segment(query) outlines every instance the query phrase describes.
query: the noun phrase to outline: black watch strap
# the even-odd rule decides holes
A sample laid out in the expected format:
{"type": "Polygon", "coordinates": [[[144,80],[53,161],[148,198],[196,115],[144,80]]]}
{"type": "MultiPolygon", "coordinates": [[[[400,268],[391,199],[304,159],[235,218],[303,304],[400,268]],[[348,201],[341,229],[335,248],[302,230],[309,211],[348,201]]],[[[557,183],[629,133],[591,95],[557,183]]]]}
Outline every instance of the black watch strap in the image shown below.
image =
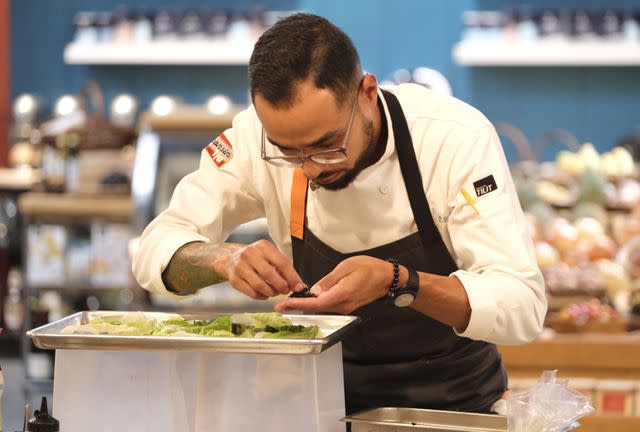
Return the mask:
{"type": "Polygon", "coordinates": [[[395,290],[389,292],[389,298],[396,307],[403,308],[412,305],[417,296],[419,289],[419,275],[415,270],[409,267],[406,267],[408,272],[408,281],[404,286],[396,288],[395,290]]]}
{"type": "Polygon", "coordinates": [[[411,267],[405,266],[408,272],[408,281],[404,286],[400,287],[398,286],[399,282],[399,262],[393,258],[385,260],[393,264],[393,277],[391,286],[387,295],[387,297],[392,300],[402,293],[408,293],[416,297],[419,289],[419,274],[413,269],[411,267]]]}
{"type": "Polygon", "coordinates": [[[419,288],[419,276],[417,271],[412,268],[408,267],[406,267],[408,271],[408,275],[409,275],[407,284],[403,287],[400,289],[407,289],[413,292],[414,295],[417,295],[419,288]]]}

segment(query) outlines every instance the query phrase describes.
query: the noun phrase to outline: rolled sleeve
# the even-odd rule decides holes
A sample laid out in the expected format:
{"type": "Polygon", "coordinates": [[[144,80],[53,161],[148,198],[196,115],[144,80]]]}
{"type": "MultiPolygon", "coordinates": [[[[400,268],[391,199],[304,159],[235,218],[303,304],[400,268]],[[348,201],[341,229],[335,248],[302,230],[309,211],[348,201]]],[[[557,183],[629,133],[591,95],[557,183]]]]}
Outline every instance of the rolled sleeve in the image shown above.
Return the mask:
{"type": "Polygon", "coordinates": [[[449,183],[449,201],[451,210],[447,225],[454,256],[460,270],[453,273],[465,288],[471,309],[471,316],[467,328],[457,334],[464,337],[502,344],[518,344],[530,341],[541,333],[547,305],[543,278],[536,262],[533,246],[502,149],[494,129],[490,125],[474,132],[460,149],[452,165],[453,169],[449,183]],[[460,192],[463,188],[475,199],[475,210],[460,192]],[[488,183],[494,184],[492,188],[478,190],[478,187],[488,183]]]}
{"type": "Polygon", "coordinates": [[[486,286],[486,279],[478,275],[468,272],[462,271],[458,271],[450,275],[456,277],[463,285],[467,294],[472,311],[469,323],[463,332],[454,329],[456,333],[460,336],[478,340],[485,340],[489,338],[493,327],[497,317],[497,305],[495,296],[486,294],[491,289],[486,286]]]}

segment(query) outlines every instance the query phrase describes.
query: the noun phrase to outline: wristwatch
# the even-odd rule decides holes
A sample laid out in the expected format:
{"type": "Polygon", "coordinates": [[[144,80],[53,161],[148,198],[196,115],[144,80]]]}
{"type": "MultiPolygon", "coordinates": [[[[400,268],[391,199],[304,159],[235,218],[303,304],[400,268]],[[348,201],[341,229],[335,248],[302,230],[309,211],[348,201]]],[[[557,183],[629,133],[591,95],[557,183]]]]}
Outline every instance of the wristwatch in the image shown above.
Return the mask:
{"type": "Polygon", "coordinates": [[[397,307],[405,307],[409,306],[414,302],[419,290],[419,277],[417,272],[411,268],[406,267],[408,271],[409,277],[407,283],[403,287],[399,287],[394,291],[392,296],[394,300],[394,305],[397,307]]]}
{"type": "Polygon", "coordinates": [[[398,264],[396,260],[391,259],[389,260],[394,266],[394,280],[391,288],[388,294],[388,296],[393,302],[396,307],[404,308],[409,306],[414,302],[419,290],[419,277],[417,272],[410,267],[406,267],[409,275],[407,283],[403,287],[398,287],[397,284],[399,269],[398,264]]]}

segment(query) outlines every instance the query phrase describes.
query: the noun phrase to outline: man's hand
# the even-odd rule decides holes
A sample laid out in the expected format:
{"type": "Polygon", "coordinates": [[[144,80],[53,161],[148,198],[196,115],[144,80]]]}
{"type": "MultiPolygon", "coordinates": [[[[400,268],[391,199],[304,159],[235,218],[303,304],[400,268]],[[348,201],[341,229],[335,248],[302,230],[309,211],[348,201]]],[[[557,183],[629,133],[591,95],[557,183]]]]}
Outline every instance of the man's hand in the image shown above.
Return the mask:
{"type": "Polygon", "coordinates": [[[230,243],[218,245],[202,242],[191,242],[177,250],[162,275],[163,281],[171,290],[180,294],[194,294],[201,288],[229,280],[235,289],[254,299],[264,299],[293,291],[302,291],[305,286],[288,258],[282,255],[270,241],[261,240],[250,245],[230,243]]]}
{"type": "MultiPolygon", "coordinates": [[[[344,314],[348,314],[361,307],[385,296],[388,292],[393,279],[393,264],[370,256],[355,256],[342,261],[334,270],[315,284],[310,291],[317,297],[313,298],[290,298],[276,304],[276,311],[298,310],[316,312],[334,312],[344,314]]],[[[407,279],[406,269],[400,267],[406,274],[401,273],[400,284],[407,279]]]]}
{"type": "Polygon", "coordinates": [[[266,240],[260,240],[252,244],[241,247],[222,259],[214,263],[214,271],[228,279],[235,289],[254,299],[262,300],[282,294],[299,291],[305,288],[304,284],[288,258],[281,254],[274,244],[266,240]]]}

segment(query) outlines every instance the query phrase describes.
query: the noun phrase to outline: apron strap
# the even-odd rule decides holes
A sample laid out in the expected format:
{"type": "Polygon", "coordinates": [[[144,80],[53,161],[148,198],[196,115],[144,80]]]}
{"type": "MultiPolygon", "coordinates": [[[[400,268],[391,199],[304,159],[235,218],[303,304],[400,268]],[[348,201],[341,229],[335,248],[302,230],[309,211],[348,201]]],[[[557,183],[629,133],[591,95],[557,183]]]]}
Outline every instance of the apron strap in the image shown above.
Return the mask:
{"type": "Polygon", "coordinates": [[[293,180],[291,192],[290,230],[290,235],[301,240],[303,239],[304,231],[304,224],[306,208],[306,200],[308,185],[308,180],[302,168],[296,168],[293,175],[293,180]]]}
{"type": "Polygon", "coordinates": [[[443,242],[439,231],[435,225],[428,204],[422,181],[420,171],[408,126],[399,101],[392,93],[382,90],[384,96],[388,106],[392,121],[395,145],[402,174],[412,210],[424,247],[439,242],[443,242]]]}

